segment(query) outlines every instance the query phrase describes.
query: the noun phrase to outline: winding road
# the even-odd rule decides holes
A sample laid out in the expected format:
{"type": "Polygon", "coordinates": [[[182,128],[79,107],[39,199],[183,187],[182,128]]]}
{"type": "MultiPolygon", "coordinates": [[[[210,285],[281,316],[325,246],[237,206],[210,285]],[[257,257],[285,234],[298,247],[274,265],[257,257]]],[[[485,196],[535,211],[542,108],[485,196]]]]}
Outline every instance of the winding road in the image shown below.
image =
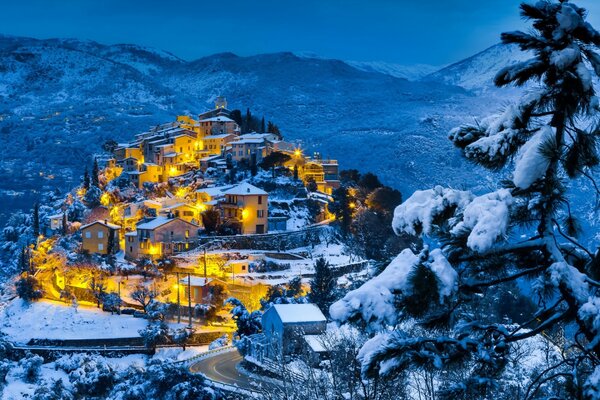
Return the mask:
{"type": "Polygon", "coordinates": [[[241,362],[243,358],[236,348],[235,350],[219,353],[213,356],[202,359],[190,365],[189,369],[193,373],[200,373],[212,381],[228,385],[233,385],[248,391],[256,391],[256,380],[240,373],[237,369],[237,365],[241,362]]]}

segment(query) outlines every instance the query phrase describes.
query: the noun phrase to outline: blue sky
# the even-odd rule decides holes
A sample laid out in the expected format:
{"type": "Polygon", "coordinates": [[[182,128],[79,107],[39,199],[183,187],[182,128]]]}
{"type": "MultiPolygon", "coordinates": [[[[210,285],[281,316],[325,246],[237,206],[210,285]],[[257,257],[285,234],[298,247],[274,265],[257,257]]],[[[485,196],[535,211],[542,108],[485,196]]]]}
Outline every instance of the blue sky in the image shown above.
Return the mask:
{"type": "MultiPolygon", "coordinates": [[[[176,0],[0,0],[0,33],[41,38],[64,37],[94,40],[105,44],[132,43],[164,49],[188,60],[215,53],[228,51],[243,55],[282,51],[311,52],[325,57],[364,61],[384,61],[405,64],[423,63],[437,65],[458,61],[498,42],[500,31],[524,29],[526,24],[518,16],[518,0],[317,0],[232,0],[228,1],[176,0]]],[[[590,21],[600,28],[600,0],[580,0],[575,3],[590,9],[590,21]]]]}

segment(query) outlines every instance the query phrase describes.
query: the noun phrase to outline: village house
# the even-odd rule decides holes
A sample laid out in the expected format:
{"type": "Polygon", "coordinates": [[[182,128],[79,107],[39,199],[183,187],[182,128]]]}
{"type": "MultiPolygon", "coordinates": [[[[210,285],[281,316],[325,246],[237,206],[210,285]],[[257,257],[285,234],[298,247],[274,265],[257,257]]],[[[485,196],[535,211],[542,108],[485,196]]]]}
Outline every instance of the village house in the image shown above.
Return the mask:
{"type": "Polygon", "coordinates": [[[234,186],[228,185],[229,186],[211,187],[201,188],[196,190],[195,194],[197,202],[203,203],[207,206],[213,207],[225,198],[225,191],[232,188],[234,186]]]}
{"type": "Polygon", "coordinates": [[[198,232],[199,226],[186,221],[180,218],[173,218],[166,216],[159,216],[152,219],[146,219],[137,224],[136,231],[125,233],[125,257],[131,260],[146,256],[153,258],[159,258],[163,256],[168,256],[194,248],[197,244],[198,232]]]}
{"type": "Polygon", "coordinates": [[[230,143],[231,147],[230,154],[232,155],[232,159],[238,162],[245,159],[250,161],[254,154],[256,164],[262,162],[262,160],[268,153],[271,141],[275,141],[277,137],[273,134],[265,133],[252,133],[241,135],[230,143]]]}
{"type": "Polygon", "coordinates": [[[323,334],[326,329],[327,320],[319,308],[314,304],[275,304],[270,307],[263,313],[262,320],[262,325],[263,329],[262,336],[258,336],[252,339],[252,353],[259,359],[263,357],[274,358],[283,355],[297,354],[304,349],[306,349],[307,343],[306,337],[309,336],[309,342],[314,341],[314,336],[323,334]]]}
{"type": "Polygon", "coordinates": [[[206,303],[208,298],[209,298],[211,287],[215,285],[221,285],[225,286],[225,284],[217,279],[200,277],[191,275],[188,282],[188,277],[184,277],[180,279],[177,289],[179,290],[183,289],[180,298],[184,301],[188,301],[188,293],[191,294],[190,298],[192,303],[199,304],[206,303]]]}
{"type": "Polygon", "coordinates": [[[46,236],[51,236],[63,230],[63,218],[64,214],[60,212],[60,214],[51,215],[47,217],[47,223],[46,236]]]}
{"type": "Polygon", "coordinates": [[[268,232],[268,193],[248,183],[245,182],[225,191],[225,199],[219,204],[223,211],[223,215],[224,219],[239,225],[241,234],[263,234],[268,232]]]}
{"type": "Polygon", "coordinates": [[[206,210],[206,206],[202,204],[193,205],[185,202],[180,202],[165,207],[160,211],[161,215],[170,216],[181,219],[187,222],[200,226],[202,225],[202,220],[201,213],[206,210]]]}
{"type": "Polygon", "coordinates": [[[104,255],[118,252],[119,248],[119,231],[122,227],[110,223],[106,220],[102,221],[98,220],[89,224],[85,225],[80,228],[82,235],[82,249],[91,253],[95,253],[104,255]]]}

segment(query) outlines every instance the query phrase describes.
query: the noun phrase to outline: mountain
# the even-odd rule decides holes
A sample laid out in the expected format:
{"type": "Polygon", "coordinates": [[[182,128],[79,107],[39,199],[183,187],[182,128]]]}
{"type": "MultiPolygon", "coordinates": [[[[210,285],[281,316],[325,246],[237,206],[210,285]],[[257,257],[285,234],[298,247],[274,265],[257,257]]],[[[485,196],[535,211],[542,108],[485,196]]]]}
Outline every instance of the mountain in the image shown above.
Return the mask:
{"type": "Polygon", "coordinates": [[[345,61],[350,65],[360,70],[370,72],[378,72],[398,78],[402,78],[415,81],[423,78],[441,69],[439,66],[435,66],[424,64],[406,65],[375,61],[370,62],[352,61],[345,61]]]}
{"type": "Polygon", "coordinates": [[[419,81],[411,81],[373,67],[368,68],[343,61],[281,53],[244,57],[223,53],[188,62],[169,53],[133,45],[108,46],[93,42],[68,39],[41,40],[0,35],[0,201],[10,205],[2,212],[7,213],[12,206],[29,205],[39,189],[65,189],[77,184],[84,168],[107,139],[123,141],[155,124],[172,120],[179,114],[196,114],[210,108],[216,96],[223,95],[229,100],[230,108],[250,108],[255,115],[263,115],[279,125],[287,139],[300,141],[307,152],[320,151],[324,156],[338,159],[342,167],[376,172],[386,182],[407,193],[434,184],[480,188],[487,185],[488,174],[468,166],[446,137],[450,128],[496,109],[500,94],[473,94],[477,65],[499,65],[506,58],[500,48],[492,49],[430,75],[419,81]]]}
{"type": "Polygon", "coordinates": [[[503,67],[527,60],[532,57],[530,54],[522,52],[516,45],[497,44],[468,58],[455,63],[427,75],[422,78],[423,81],[430,81],[443,83],[449,85],[456,85],[479,93],[496,89],[493,83],[494,78],[497,72],[503,67]]]}

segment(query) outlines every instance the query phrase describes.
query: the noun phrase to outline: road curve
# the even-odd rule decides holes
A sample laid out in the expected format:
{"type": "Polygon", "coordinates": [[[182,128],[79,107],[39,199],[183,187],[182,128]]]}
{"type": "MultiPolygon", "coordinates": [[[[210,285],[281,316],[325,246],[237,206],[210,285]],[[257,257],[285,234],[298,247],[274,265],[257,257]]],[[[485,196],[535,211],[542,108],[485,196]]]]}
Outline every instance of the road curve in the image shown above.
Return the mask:
{"type": "Polygon", "coordinates": [[[215,354],[214,356],[208,357],[191,364],[189,368],[192,373],[201,373],[209,379],[215,382],[230,385],[234,385],[242,389],[250,391],[255,391],[257,382],[251,378],[238,372],[237,365],[241,362],[243,358],[240,354],[237,349],[234,350],[215,354]]]}

